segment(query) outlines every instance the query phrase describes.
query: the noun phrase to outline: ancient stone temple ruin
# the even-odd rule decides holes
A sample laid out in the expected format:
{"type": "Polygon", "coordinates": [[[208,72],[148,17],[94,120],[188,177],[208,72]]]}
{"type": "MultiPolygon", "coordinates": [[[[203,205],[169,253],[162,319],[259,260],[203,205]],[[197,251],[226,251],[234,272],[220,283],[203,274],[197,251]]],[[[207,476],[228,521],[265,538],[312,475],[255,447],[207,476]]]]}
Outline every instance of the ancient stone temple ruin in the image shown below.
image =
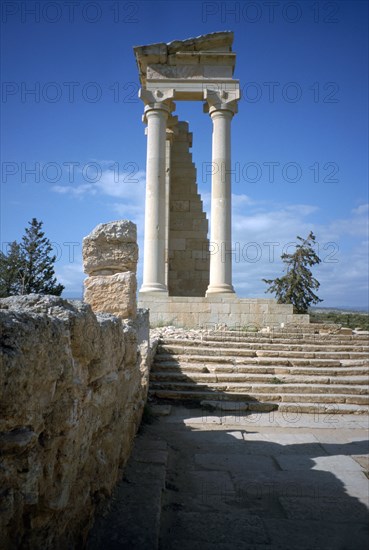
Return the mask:
{"type": "MultiPolygon", "coordinates": [[[[134,47],[141,82],[140,97],[145,104],[143,120],[147,125],[147,146],[145,224],[143,282],[139,295],[139,306],[149,308],[152,324],[166,323],[190,327],[218,324],[233,326],[257,325],[261,326],[292,322],[292,306],[278,305],[272,299],[237,299],[232,283],[231,188],[231,124],[240,96],[240,82],[233,78],[236,56],[232,50],[233,32],[219,32],[185,40],[134,47]],[[208,223],[198,191],[196,172],[191,153],[192,137],[187,122],[179,121],[174,114],[176,101],[204,101],[204,112],[211,116],[212,124],[212,177],[210,241],[208,237],[208,223]]],[[[293,323],[309,322],[308,316],[293,315],[293,323]]]]}

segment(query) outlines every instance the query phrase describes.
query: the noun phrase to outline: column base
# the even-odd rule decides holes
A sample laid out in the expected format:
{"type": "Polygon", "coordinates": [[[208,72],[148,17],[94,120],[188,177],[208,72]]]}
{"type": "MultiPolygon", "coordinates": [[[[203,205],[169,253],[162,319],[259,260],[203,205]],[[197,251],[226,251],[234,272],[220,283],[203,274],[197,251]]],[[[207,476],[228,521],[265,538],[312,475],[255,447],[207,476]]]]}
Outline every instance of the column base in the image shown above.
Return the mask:
{"type": "Polygon", "coordinates": [[[157,293],[168,296],[168,291],[167,286],[159,283],[150,283],[148,284],[143,284],[139,290],[139,294],[152,293],[157,293]]]}
{"type": "Polygon", "coordinates": [[[221,284],[217,285],[209,285],[209,286],[206,292],[206,296],[216,294],[222,294],[226,293],[229,294],[233,293],[234,295],[235,291],[232,285],[226,284],[221,284]]]}

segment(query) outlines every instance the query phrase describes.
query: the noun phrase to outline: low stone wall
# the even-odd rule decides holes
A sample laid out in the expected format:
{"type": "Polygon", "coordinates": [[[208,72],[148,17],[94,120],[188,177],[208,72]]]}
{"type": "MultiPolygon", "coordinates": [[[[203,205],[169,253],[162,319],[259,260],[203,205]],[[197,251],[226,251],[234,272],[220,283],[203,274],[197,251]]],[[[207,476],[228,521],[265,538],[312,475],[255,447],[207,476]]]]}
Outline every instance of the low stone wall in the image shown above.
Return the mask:
{"type": "Polygon", "coordinates": [[[224,326],[233,329],[252,329],[259,330],[264,327],[283,327],[289,325],[309,325],[309,315],[303,315],[293,314],[293,305],[279,304],[273,299],[247,299],[239,298],[234,294],[210,295],[204,298],[194,297],[170,297],[152,293],[140,293],[139,298],[139,306],[150,310],[150,323],[152,327],[170,325],[183,328],[213,330],[220,326],[224,326]]]}
{"type": "Polygon", "coordinates": [[[148,313],[139,311],[136,320],[122,320],[109,314],[94,314],[90,306],[81,302],[73,302],[54,297],[31,296],[0,299],[1,362],[0,367],[0,448],[1,458],[0,481],[0,547],[8,549],[51,549],[81,548],[92,522],[96,507],[111,492],[130,453],[134,437],[140,422],[148,388],[148,313]]]}

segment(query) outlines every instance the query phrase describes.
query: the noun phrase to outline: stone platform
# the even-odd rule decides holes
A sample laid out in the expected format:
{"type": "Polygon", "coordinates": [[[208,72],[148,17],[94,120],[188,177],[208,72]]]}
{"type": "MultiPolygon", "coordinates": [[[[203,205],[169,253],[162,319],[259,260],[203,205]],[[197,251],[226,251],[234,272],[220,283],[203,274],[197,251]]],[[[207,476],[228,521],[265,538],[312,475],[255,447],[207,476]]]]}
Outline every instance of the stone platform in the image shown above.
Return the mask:
{"type": "Polygon", "coordinates": [[[248,328],[279,327],[287,324],[300,325],[309,324],[309,315],[303,315],[293,314],[293,305],[279,304],[273,299],[259,299],[239,298],[234,294],[216,294],[205,297],[169,297],[164,293],[146,293],[139,293],[139,308],[150,309],[150,323],[152,327],[170,325],[187,328],[205,328],[210,329],[220,325],[225,325],[229,328],[248,328]]]}

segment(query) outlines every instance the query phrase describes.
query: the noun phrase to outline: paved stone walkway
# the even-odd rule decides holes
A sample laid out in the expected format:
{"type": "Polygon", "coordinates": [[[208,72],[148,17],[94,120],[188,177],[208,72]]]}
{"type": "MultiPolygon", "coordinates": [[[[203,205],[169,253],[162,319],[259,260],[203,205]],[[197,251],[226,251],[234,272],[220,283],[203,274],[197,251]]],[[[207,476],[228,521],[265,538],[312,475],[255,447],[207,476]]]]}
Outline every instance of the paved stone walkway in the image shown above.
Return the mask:
{"type": "MultiPolygon", "coordinates": [[[[168,416],[158,416],[142,426],[123,479],[117,487],[105,516],[98,519],[90,535],[88,549],[232,550],[236,549],[259,550],[363,550],[369,548],[368,512],[369,504],[368,457],[368,416],[284,413],[218,413],[174,404],[168,416]]],[[[158,406],[153,412],[163,413],[163,406],[158,406]]]]}

